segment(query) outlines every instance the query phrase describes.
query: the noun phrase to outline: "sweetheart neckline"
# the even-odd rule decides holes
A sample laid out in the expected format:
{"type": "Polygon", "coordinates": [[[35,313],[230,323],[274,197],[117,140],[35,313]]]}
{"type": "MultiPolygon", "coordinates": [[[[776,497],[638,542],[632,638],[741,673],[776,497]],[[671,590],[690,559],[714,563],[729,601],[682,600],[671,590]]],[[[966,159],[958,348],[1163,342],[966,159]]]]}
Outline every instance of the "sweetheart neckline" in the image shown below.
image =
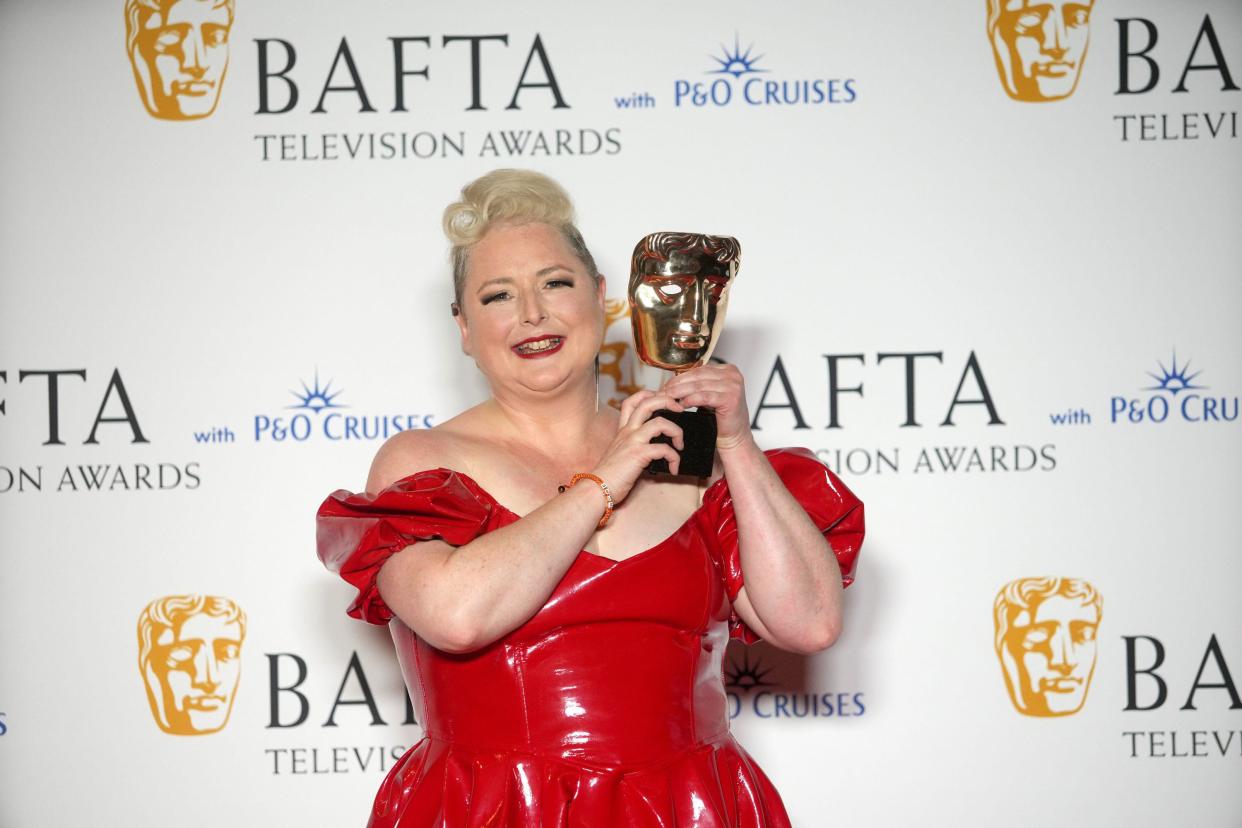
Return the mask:
{"type": "MultiPolygon", "coordinates": [[[[675,530],[656,544],[623,559],[615,559],[592,552],[584,548],[579,550],[579,557],[585,555],[607,563],[610,567],[620,565],[644,556],[665,546],[689,526],[707,502],[709,493],[726,480],[723,475],[704,490],[701,502],[675,530]]],[[[441,466],[436,468],[412,473],[401,478],[393,484],[430,472],[444,472],[462,478],[500,510],[517,520],[521,520],[525,516],[519,514],[502,503],[475,479],[469,475],[458,470],[441,466]]]]}

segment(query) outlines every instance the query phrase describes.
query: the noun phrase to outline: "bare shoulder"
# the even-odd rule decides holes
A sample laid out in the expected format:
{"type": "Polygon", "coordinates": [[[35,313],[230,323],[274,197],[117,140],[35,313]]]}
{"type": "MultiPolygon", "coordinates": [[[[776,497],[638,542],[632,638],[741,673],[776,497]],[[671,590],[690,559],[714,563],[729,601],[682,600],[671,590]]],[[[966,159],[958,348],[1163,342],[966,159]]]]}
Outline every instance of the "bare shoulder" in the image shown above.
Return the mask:
{"type": "Polygon", "coordinates": [[[388,439],[379,449],[372,463],[366,487],[368,492],[375,493],[412,474],[430,469],[458,467],[465,443],[469,442],[468,432],[463,430],[461,421],[470,413],[466,412],[431,429],[412,429],[401,432],[388,439]]]}

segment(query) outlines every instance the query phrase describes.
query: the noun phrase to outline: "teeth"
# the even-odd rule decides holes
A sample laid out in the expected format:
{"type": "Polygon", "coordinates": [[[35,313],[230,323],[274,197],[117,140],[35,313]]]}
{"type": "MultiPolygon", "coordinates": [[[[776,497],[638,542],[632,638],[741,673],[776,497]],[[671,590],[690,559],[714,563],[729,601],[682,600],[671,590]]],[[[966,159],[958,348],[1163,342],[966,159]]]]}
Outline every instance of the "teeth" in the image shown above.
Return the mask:
{"type": "Polygon", "coordinates": [[[519,351],[525,353],[534,353],[544,351],[559,345],[562,340],[558,337],[551,337],[527,343],[518,346],[519,351]]]}

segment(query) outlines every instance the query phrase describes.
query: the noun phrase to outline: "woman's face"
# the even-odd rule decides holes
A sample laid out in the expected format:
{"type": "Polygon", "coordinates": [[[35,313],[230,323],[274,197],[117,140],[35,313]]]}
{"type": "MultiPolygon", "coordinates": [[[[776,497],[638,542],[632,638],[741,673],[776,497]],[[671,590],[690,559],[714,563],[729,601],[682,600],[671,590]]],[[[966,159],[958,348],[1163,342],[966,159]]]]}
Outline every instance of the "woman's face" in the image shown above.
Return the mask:
{"type": "Polygon", "coordinates": [[[503,224],[489,230],[470,252],[461,302],[461,313],[456,317],[461,333],[463,350],[472,357],[493,385],[543,392],[554,391],[592,369],[604,335],[604,280],[595,281],[558,230],[543,223],[518,224],[503,224]]]}

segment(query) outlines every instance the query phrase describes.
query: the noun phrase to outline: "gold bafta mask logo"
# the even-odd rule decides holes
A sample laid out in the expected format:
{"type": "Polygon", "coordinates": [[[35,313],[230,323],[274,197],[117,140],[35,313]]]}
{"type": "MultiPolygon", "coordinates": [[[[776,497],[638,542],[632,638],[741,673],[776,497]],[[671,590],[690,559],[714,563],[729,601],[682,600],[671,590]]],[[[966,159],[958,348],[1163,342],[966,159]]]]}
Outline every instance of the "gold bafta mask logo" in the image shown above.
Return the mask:
{"type": "Polygon", "coordinates": [[[1031,716],[1048,717],[1070,715],[1081,709],[1088,691],[1096,659],[1096,633],[1102,617],[1102,597],[1090,583],[1080,579],[1048,577],[1017,579],[1005,585],[997,595],[994,604],[995,646],[1011,701],[1019,712],[1031,716]]]}
{"type": "Polygon", "coordinates": [[[196,595],[174,595],[152,601],[142,612],[138,621],[139,667],[146,689],[153,717],[164,732],[179,735],[199,735],[219,731],[227,724],[240,676],[240,652],[246,629],[246,616],[236,603],[226,598],[196,595]]]}
{"type": "Polygon", "coordinates": [[[229,61],[229,32],[234,18],[234,0],[125,0],[127,52],[144,105],[153,117],[171,120],[190,120],[206,117],[215,110],[229,61]]]}
{"type": "Polygon", "coordinates": [[[607,299],[605,303],[605,341],[601,346],[598,359],[600,378],[610,378],[613,384],[612,393],[607,393],[606,388],[601,388],[601,398],[615,408],[619,408],[624,399],[644,387],[639,381],[637,375],[639,368],[632,344],[629,320],[630,311],[627,299],[607,299]],[[625,323],[613,328],[617,322],[625,323]],[[610,339],[613,335],[621,338],[610,339]]]}
{"type": "Polygon", "coordinates": [[[1069,2],[1062,0],[988,0],[987,31],[1002,84],[1012,99],[1029,102],[1052,101],[1069,97],[1075,90],[1087,50],[1093,1],[1069,2]]]}

